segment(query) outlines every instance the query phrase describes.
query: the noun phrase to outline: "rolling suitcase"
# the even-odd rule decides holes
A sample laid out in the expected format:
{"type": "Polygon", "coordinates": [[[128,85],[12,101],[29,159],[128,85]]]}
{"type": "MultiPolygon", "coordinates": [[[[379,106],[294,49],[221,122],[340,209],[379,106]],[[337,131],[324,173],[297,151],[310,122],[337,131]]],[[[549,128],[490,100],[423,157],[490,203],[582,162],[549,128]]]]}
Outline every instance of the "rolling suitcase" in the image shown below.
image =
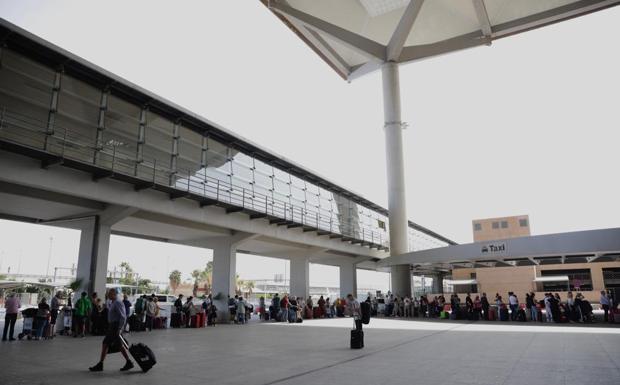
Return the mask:
{"type": "Polygon", "coordinates": [[[496,313],[495,309],[491,308],[489,308],[488,313],[488,320],[491,321],[496,321],[497,317],[497,313],[496,313]]]}
{"type": "Polygon", "coordinates": [[[361,330],[353,329],[355,330],[351,330],[351,335],[350,348],[353,349],[360,349],[364,347],[364,334],[362,330],[361,330]]]}
{"type": "Polygon", "coordinates": [[[129,348],[127,341],[123,338],[121,340],[125,347],[136,362],[143,372],[149,371],[156,363],[156,359],[154,354],[150,348],[146,345],[142,343],[132,344],[129,348]]]}

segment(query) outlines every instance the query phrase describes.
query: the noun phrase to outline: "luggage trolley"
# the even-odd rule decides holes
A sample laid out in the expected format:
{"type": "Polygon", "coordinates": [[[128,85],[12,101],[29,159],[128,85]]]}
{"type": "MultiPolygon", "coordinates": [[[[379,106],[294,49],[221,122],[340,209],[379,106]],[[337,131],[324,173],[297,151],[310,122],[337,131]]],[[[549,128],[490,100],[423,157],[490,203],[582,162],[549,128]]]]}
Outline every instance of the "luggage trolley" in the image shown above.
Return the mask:
{"type": "Polygon", "coordinates": [[[31,340],[34,334],[33,331],[34,323],[34,319],[37,313],[38,308],[29,308],[22,310],[23,321],[22,332],[18,334],[19,341],[25,337],[29,340],[31,340]]]}

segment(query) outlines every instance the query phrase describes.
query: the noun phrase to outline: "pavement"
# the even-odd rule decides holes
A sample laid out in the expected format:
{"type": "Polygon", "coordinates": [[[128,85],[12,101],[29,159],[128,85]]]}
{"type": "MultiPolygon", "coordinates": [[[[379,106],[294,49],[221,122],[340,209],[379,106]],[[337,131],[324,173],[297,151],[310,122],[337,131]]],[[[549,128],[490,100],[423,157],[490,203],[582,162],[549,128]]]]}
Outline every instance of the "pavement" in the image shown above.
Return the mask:
{"type": "Polygon", "coordinates": [[[318,384],[358,385],[419,384],[425,385],[440,384],[520,384],[601,384],[618,385],[620,381],[620,328],[603,326],[520,324],[492,322],[452,322],[444,320],[423,321],[376,318],[365,329],[365,349],[349,350],[349,331],[353,325],[351,319],[308,320],[301,324],[268,323],[256,322],[245,325],[223,325],[202,329],[170,329],[130,334],[126,337],[130,342],[144,342],[154,350],[159,363],[146,375],[135,369],[124,374],[118,371],[124,362],[119,354],[109,355],[103,373],[91,373],[86,369],[98,360],[102,337],[73,338],[60,336],[48,341],[18,341],[0,344],[0,384],[48,385],[97,384],[173,384],[295,385],[318,384]]]}

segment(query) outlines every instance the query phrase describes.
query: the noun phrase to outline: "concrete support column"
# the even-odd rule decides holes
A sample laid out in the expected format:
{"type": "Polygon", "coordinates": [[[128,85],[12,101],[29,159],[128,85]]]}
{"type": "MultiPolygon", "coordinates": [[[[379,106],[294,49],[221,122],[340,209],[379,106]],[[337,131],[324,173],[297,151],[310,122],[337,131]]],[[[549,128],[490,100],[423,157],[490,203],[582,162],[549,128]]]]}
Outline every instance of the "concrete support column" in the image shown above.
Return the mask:
{"type": "Polygon", "coordinates": [[[248,233],[236,233],[236,234],[228,236],[209,239],[202,242],[204,246],[213,250],[212,294],[214,303],[218,311],[218,319],[222,322],[228,322],[229,318],[228,307],[228,300],[229,296],[234,297],[236,289],[236,254],[237,248],[242,242],[256,236],[248,233]]]}
{"type": "Polygon", "coordinates": [[[603,271],[601,266],[596,264],[591,264],[591,271],[592,287],[593,291],[600,291],[605,289],[604,278],[603,271]]]}
{"type": "Polygon", "coordinates": [[[89,293],[97,292],[100,297],[104,296],[107,274],[109,245],[112,225],[129,216],[138,211],[136,208],[124,206],[110,205],[109,207],[95,215],[79,218],[64,220],[50,221],[44,224],[52,226],[76,229],[81,231],[76,274],[76,278],[82,281],[81,285],[76,294],[78,297],[80,292],[85,291],[89,293]]]}
{"type": "Polygon", "coordinates": [[[298,258],[290,258],[290,295],[296,297],[308,298],[309,294],[309,260],[305,257],[298,258]]]}
{"type": "Polygon", "coordinates": [[[432,288],[433,294],[443,294],[443,289],[444,273],[439,272],[432,276],[433,280],[433,284],[432,288]]]}
{"type": "MultiPolygon", "coordinates": [[[[403,125],[401,119],[401,107],[398,64],[393,62],[385,62],[382,67],[383,93],[384,105],[386,157],[389,217],[390,251],[391,256],[408,253],[408,220],[407,216],[404,159],[402,136],[403,125]]],[[[392,292],[400,296],[411,295],[411,277],[410,270],[408,265],[391,266],[392,292]]]]}
{"type": "Polygon", "coordinates": [[[340,296],[344,298],[346,295],[351,294],[355,297],[357,297],[357,274],[356,263],[350,262],[352,263],[344,263],[339,265],[340,287],[340,296]]]}

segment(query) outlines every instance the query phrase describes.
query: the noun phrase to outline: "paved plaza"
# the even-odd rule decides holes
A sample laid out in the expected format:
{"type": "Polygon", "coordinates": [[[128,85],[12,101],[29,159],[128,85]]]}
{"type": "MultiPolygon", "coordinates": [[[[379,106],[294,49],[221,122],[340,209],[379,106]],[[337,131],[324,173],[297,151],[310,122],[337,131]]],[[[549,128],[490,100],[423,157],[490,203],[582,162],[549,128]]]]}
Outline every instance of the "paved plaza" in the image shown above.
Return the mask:
{"type": "Polygon", "coordinates": [[[395,384],[529,384],[618,384],[620,377],[620,328],[521,324],[432,322],[384,319],[374,319],[366,329],[365,350],[350,350],[348,346],[351,319],[328,320],[310,320],[300,324],[254,323],[245,326],[225,325],[204,329],[171,329],[129,335],[129,342],[144,342],[153,348],[159,362],[148,374],[136,370],[126,373],[118,372],[123,360],[119,354],[108,356],[104,373],[89,373],[86,368],[97,362],[101,336],[78,339],[58,337],[52,341],[26,341],[0,344],[1,369],[0,384],[41,384],[188,384],[192,383],[261,385],[350,384],[360,385],[395,384]]]}

